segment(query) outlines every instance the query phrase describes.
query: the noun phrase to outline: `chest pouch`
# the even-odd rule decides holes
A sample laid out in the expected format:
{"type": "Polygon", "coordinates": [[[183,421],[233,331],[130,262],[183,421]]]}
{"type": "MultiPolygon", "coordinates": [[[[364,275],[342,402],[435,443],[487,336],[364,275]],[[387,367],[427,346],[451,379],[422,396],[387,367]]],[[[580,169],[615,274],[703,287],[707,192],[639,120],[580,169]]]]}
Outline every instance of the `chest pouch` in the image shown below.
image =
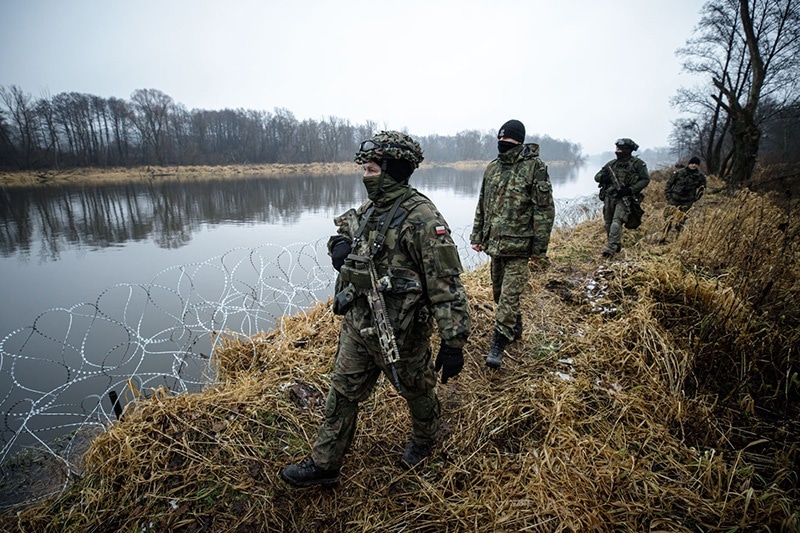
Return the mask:
{"type": "Polygon", "coordinates": [[[369,288],[371,285],[371,280],[368,268],[368,258],[354,254],[349,254],[346,258],[340,270],[340,277],[344,282],[351,283],[358,288],[369,288]]]}

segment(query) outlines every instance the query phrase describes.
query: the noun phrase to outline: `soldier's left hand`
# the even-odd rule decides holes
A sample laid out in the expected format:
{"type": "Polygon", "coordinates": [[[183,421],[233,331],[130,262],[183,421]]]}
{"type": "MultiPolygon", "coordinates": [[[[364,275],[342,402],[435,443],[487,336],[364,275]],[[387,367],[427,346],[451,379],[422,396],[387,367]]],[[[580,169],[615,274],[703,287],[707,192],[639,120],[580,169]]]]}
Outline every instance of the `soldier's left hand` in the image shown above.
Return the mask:
{"type": "Polygon", "coordinates": [[[458,375],[462,369],[464,364],[463,351],[461,348],[453,348],[442,344],[435,361],[435,372],[442,370],[441,383],[446,384],[449,378],[458,375]]]}

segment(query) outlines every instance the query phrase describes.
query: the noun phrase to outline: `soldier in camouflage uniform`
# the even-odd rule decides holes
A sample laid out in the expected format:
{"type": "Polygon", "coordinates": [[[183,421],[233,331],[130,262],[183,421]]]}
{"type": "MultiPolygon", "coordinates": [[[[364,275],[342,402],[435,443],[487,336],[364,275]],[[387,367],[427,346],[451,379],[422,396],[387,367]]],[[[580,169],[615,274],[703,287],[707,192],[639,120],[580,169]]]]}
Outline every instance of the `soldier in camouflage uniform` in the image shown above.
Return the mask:
{"type": "Polygon", "coordinates": [[[336,485],[340,468],[354,437],[359,403],[368,398],[381,373],[387,376],[407,403],[411,414],[411,438],[399,464],[405,468],[413,468],[429,455],[438,433],[440,421],[440,404],[435,391],[437,371],[442,370],[442,384],[459,373],[463,366],[463,348],[471,329],[468,302],[460,276],[462,265],[448,225],[433,203],[409,185],[408,180],[423,158],[419,144],[407,135],[394,131],[382,131],[361,144],[355,159],[365,170],[363,179],[369,198],[363,205],[335,218],[339,233],[329,240],[328,247],[334,266],[339,272],[334,312],[343,316],[337,351],[322,423],[310,456],[300,463],[283,468],[280,475],[287,483],[299,487],[336,485]],[[365,267],[368,257],[372,260],[399,355],[397,363],[389,364],[381,346],[370,300],[371,279],[365,267]],[[442,341],[434,364],[430,343],[435,323],[442,341]]]}
{"type": "Polygon", "coordinates": [[[631,213],[625,201],[635,201],[639,204],[643,198],[642,191],[648,186],[650,179],[645,161],[631,154],[640,147],[630,138],[620,138],[615,143],[615,151],[616,159],[608,162],[595,176],[595,180],[600,186],[600,199],[604,201],[603,215],[607,237],[607,244],[602,253],[603,257],[611,257],[621,250],[621,245],[623,226],[631,213]],[[619,186],[613,181],[616,175],[619,186]]]}
{"type": "Polygon", "coordinates": [[[690,159],[687,166],[676,171],[668,179],[665,186],[665,195],[667,203],[664,212],[665,224],[662,242],[666,240],[673,227],[678,234],[682,229],[686,219],[686,214],[696,201],[702,197],[707,184],[706,176],[699,169],[700,159],[695,156],[690,159]]]}
{"type": "Polygon", "coordinates": [[[508,343],[521,337],[523,329],[520,308],[520,297],[529,280],[529,261],[540,266],[545,263],[555,212],[552,188],[546,165],[539,157],[539,146],[534,143],[524,144],[525,128],[519,120],[510,120],[501,127],[498,134],[498,157],[489,163],[485,172],[470,238],[473,250],[486,252],[492,260],[490,264],[493,296],[496,306],[494,334],[485,364],[491,368],[501,367],[504,350],[508,343]]]}

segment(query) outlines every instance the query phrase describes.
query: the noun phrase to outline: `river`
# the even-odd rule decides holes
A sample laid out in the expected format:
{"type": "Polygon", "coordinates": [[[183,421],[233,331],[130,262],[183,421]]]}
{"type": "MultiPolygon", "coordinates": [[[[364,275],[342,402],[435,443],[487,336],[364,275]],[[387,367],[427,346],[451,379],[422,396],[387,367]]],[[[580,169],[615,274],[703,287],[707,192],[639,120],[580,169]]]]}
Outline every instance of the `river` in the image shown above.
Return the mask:
{"type": "MultiPolygon", "coordinates": [[[[332,218],[366,199],[359,175],[314,177],[215,179],[183,181],[143,180],[125,184],[2,190],[0,203],[0,407],[5,419],[0,430],[0,460],[17,446],[46,441],[91,421],[99,425],[113,417],[108,391],[123,391],[132,384],[142,390],[163,385],[177,392],[195,390],[207,380],[206,361],[213,348],[211,331],[229,330],[250,334],[272,327],[280,315],[297,312],[330,294],[333,275],[323,244],[334,230],[332,218]]],[[[432,199],[450,225],[465,264],[471,268],[487,258],[469,250],[468,241],[482,170],[422,169],[413,174],[412,185],[432,199]]],[[[595,193],[595,164],[576,167],[549,168],[559,206],[595,193]]]]}

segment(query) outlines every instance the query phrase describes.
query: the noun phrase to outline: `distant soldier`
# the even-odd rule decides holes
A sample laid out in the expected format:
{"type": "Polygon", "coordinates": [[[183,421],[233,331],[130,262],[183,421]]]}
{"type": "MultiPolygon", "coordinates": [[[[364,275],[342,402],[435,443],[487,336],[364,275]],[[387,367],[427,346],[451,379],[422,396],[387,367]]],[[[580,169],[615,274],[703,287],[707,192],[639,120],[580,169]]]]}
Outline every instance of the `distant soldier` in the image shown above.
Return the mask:
{"type": "Polygon", "coordinates": [[[615,143],[615,151],[616,159],[606,163],[594,178],[600,188],[600,199],[604,201],[603,212],[607,243],[602,252],[603,257],[609,258],[621,250],[621,244],[623,228],[629,221],[632,209],[638,208],[643,196],[641,191],[649,185],[650,178],[646,163],[638,157],[632,155],[632,151],[637,151],[639,147],[631,138],[620,138],[615,143]]]}
{"type": "Polygon", "coordinates": [[[519,120],[509,120],[498,131],[498,157],[488,164],[484,175],[470,239],[473,250],[490,255],[493,297],[496,304],[494,332],[486,363],[491,368],[501,367],[505,347],[512,341],[521,338],[523,327],[520,306],[520,297],[529,280],[529,262],[540,266],[544,265],[555,215],[552,187],[546,166],[539,157],[539,146],[534,143],[524,144],[525,128],[519,120]]]}
{"type": "Polygon", "coordinates": [[[698,169],[701,161],[697,156],[690,158],[687,166],[676,171],[668,179],[665,186],[665,193],[667,204],[664,213],[666,221],[664,236],[665,240],[673,227],[678,233],[682,230],[686,218],[686,214],[696,201],[701,198],[707,185],[706,176],[698,169]]]}
{"type": "Polygon", "coordinates": [[[468,301],[460,276],[462,265],[448,225],[433,203],[409,185],[410,176],[424,158],[420,145],[409,136],[395,131],[383,131],[362,143],[354,159],[364,167],[363,181],[370,199],[357,209],[353,209],[334,219],[340,230],[327,244],[334,266],[339,272],[333,313],[344,315],[322,424],[310,456],[298,464],[287,466],[281,472],[282,479],[295,487],[332,486],[338,483],[340,467],[355,435],[359,403],[367,399],[382,373],[388,378],[408,404],[412,426],[410,441],[400,461],[403,468],[415,467],[431,453],[440,425],[440,404],[435,391],[437,370],[442,370],[441,381],[445,383],[461,371],[464,363],[462,349],[471,330],[468,301]],[[435,322],[442,340],[434,365],[429,345],[435,322]]]}

